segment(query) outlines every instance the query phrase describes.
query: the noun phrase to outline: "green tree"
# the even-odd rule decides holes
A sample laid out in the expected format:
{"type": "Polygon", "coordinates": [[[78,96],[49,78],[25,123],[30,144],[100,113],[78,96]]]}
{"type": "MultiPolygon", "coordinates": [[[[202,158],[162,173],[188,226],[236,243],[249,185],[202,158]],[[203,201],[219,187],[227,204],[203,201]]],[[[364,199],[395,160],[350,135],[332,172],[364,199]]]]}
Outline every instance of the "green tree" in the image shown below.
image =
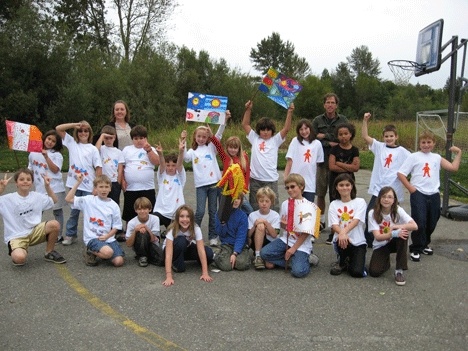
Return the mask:
{"type": "Polygon", "coordinates": [[[252,48],[250,52],[250,58],[254,65],[255,69],[259,71],[264,75],[270,67],[277,69],[282,73],[292,78],[299,79],[306,77],[310,70],[310,68],[305,58],[301,58],[296,54],[294,45],[290,41],[283,42],[279,34],[273,31],[272,35],[258,43],[256,49],[252,48]]]}
{"type": "Polygon", "coordinates": [[[380,63],[378,59],[374,59],[372,54],[367,46],[363,45],[354,49],[353,48],[351,55],[347,57],[348,64],[350,68],[354,73],[356,77],[360,76],[361,74],[365,74],[371,77],[377,78],[381,72],[380,67],[380,63]]]}
{"type": "Polygon", "coordinates": [[[344,115],[346,110],[347,117],[349,117],[357,115],[357,112],[354,108],[354,102],[356,97],[355,86],[355,78],[349,67],[347,63],[341,61],[337,66],[336,70],[331,74],[331,82],[332,90],[339,96],[340,102],[339,106],[340,110],[344,115]]]}

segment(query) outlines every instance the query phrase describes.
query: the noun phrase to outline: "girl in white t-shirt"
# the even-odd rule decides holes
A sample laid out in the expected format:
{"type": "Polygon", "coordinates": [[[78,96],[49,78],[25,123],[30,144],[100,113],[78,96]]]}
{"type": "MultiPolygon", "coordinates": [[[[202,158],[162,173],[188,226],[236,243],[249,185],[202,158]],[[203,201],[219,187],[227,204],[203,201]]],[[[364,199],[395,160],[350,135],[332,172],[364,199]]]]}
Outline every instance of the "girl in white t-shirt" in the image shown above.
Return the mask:
{"type": "MultiPolygon", "coordinates": [[[[93,188],[93,182],[96,176],[102,174],[102,164],[100,155],[98,149],[92,144],[93,134],[92,129],[89,123],[83,120],[79,122],[62,124],[56,127],[56,131],[62,139],[63,145],[67,147],[69,152],[69,166],[66,187],[71,188],[76,183],[78,175],[83,174],[83,179],[76,192],[75,196],[82,196],[91,195],[93,188]],[[73,137],[65,132],[69,129],[73,129],[73,137]]],[[[76,209],[72,209],[68,220],[66,224],[66,231],[64,240],[62,242],[63,245],[70,245],[76,241],[80,210],[76,209]]]]}
{"type": "Polygon", "coordinates": [[[30,152],[28,160],[28,168],[34,172],[34,184],[37,192],[43,194],[47,194],[45,189],[43,176],[48,176],[50,179],[50,184],[51,188],[59,200],[54,204],[53,209],[54,218],[60,223],[60,231],[57,241],[59,242],[63,240],[62,235],[64,224],[63,208],[66,204],[65,199],[65,187],[63,182],[61,170],[63,163],[63,158],[61,151],[63,147],[61,138],[55,130],[50,130],[42,136],[43,146],[42,152],[30,152]]]}
{"type": "MultiPolygon", "coordinates": [[[[184,161],[192,163],[193,172],[196,191],[196,203],[195,222],[200,227],[205,213],[206,204],[208,201],[208,213],[209,217],[208,236],[211,246],[215,246],[219,244],[215,228],[215,218],[217,211],[217,206],[219,193],[219,189],[215,185],[221,178],[221,172],[216,158],[217,152],[216,147],[210,142],[211,134],[211,129],[206,126],[199,126],[193,131],[192,148],[188,150],[184,150],[184,161]]],[[[220,125],[216,135],[217,139],[221,140],[225,125],[220,125]]]]}
{"type": "Polygon", "coordinates": [[[193,210],[187,205],[182,205],[176,211],[174,220],[166,234],[166,238],[163,245],[165,257],[165,266],[166,278],[162,284],[165,286],[170,286],[174,284],[174,280],[172,274],[172,270],[179,273],[186,271],[185,261],[196,260],[201,264],[202,270],[201,280],[208,282],[212,281],[208,271],[208,266],[213,260],[213,252],[211,248],[204,245],[202,233],[200,227],[195,222],[195,216],[193,210]]]}
{"type": "Polygon", "coordinates": [[[369,267],[369,274],[374,277],[380,276],[390,268],[390,253],[396,253],[396,259],[395,282],[398,285],[405,285],[405,279],[402,271],[407,269],[407,241],[410,231],[417,230],[418,227],[414,220],[398,205],[397,192],[391,187],[387,186],[380,189],[373,211],[369,211],[368,220],[369,230],[373,233],[374,237],[373,246],[373,251],[369,267]]]}
{"type": "Polygon", "coordinates": [[[301,174],[305,180],[305,188],[302,196],[311,202],[314,202],[315,196],[316,181],[317,163],[324,163],[324,154],[322,145],[316,138],[311,121],[307,119],[301,119],[296,126],[296,132],[297,136],[293,138],[289,146],[286,156],[287,161],[284,173],[284,179],[291,173],[301,174]]]}
{"type": "Polygon", "coordinates": [[[334,275],[338,275],[347,270],[350,275],[357,278],[366,276],[365,265],[365,258],[367,245],[364,233],[364,226],[367,206],[365,200],[361,198],[356,198],[356,188],[355,183],[351,175],[347,173],[341,173],[336,177],[334,185],[335,196],[336,200],[332,201],[329,206],[328,217],[328,221],[334,233],[333,243],[340,259],[331,267],[330,274],[334,275]]]}
{"type": "Polygon", "coordinates": [[[278,152],[280,145],[284,142],[291,127],[294,106],[293,102],[288,108],[284,126],[282,130],[275,134],[276,128],[274,122],[270,118],[264,117],[259,120],[256,125],[254,130],[250,126],[253,103],[249,100],[245,105],[245,110],[242,122],[242,126],[252,147],[251,151],[250,178],[250,189],[249,200],[254,210],[258,210],[258,204],[256,198],[256,193],[261,187],[268,186],[275,192],[276,199],[272,209],[279,213],[278,173],[277,170],[278,152]]]}

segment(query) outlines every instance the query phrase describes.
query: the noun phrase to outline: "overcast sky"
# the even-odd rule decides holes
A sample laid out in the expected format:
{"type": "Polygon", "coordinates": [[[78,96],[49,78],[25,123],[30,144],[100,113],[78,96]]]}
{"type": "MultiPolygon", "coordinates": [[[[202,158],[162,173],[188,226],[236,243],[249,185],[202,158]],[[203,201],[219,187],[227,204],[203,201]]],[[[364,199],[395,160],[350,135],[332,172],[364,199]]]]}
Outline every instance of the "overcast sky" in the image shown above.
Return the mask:
{"type": "MultiPolygon", "coordinates": [[[[285,1],[271,0],[267,1],[259,0],[179,0],[179,5],[172,17],[167,35],[169,40],[179,46],[184,45],[196,51],[206,50],[212,59],[224,58],[232,69],[238,67],[244,73],[259,74],[253,68],[249,56],[251,49],[274,32],[278,32],[284,42],[289,41],[294,44],[297,54],[306,59],[313,73],[320,76],[323,69],[334,70],[339,62],[345,61],[355,47],[367,45],[371,53],[380,61],[382,78],[394,81],[394,77],[387,65],[388,60],[401,59],[415,60],[418,34],[421,29],[440,18],[444,18],[443,45],[453,36],[468,38],[468,0],[340,0],[316,1],[293,0],[285,1]]],[[[450,71],[450,60],[447,60],[438,72],[411,78],[410,83],[426,84],[434,88],[443,88],[450,71]]],[[[460,76],[463,50],[459,50],[457,75],[460,76]]],[[[442,56],[448,53],[448,48],[442,56]]]]}

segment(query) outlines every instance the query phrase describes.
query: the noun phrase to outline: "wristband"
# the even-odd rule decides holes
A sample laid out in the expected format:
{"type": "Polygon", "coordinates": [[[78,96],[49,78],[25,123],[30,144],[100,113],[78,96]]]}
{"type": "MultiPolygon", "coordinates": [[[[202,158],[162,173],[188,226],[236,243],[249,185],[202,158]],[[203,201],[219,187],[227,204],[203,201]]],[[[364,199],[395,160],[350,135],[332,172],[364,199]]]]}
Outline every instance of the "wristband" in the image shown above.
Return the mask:
{"type": "Polygon", "coordinates": [[[392,238],[398,238],[399,234],[401,230],[399,229],[395,230],[394,229],[391,233],[392,238]]]}

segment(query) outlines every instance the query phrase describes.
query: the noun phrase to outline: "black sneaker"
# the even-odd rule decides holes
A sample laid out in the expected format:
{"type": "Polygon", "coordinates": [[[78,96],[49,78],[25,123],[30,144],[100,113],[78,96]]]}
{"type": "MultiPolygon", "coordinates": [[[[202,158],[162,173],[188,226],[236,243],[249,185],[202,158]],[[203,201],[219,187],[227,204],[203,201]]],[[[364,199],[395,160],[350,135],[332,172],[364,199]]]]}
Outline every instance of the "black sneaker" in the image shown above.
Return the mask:
{"type": "Polygon", "coordinates": [[[431,247],[427,247],[423,249],[422,253],[426,255],[433,255],[433,249],[431,247]]]}
{"type": "Polygon", "coordinates": [[[320,222],[320,231],[324,230],[326,227],[326,226],[325,222],[320,222]]]}
{"type": "Polygon", "coordinates": [[[148,260],[146,256],[141,256],[143,257],[140,257],[138,261],[138,265],[141,267],[147,267],[148,265],[148,260]]]}
{"type": "Polygon", "coordinates": [[[56,251],[54,250],[50,252],[45,254],[44,259],[47,261],[55,263],[60,264],[66,263],[66,260],[56,251]]]}
{"type": "Polygon", "coordinates": [[[416,252],[412,252],[411,251],[410,256],[411,261],[415,262],[419,262],[420,260],[420,254],[416,252]]]}
{"type": "Polygon", "coordinates": [[[328,245],[332,245],[333,239],[334,234],[330,234],[326,240],[325,244],[326,243],[328,245]]]}

